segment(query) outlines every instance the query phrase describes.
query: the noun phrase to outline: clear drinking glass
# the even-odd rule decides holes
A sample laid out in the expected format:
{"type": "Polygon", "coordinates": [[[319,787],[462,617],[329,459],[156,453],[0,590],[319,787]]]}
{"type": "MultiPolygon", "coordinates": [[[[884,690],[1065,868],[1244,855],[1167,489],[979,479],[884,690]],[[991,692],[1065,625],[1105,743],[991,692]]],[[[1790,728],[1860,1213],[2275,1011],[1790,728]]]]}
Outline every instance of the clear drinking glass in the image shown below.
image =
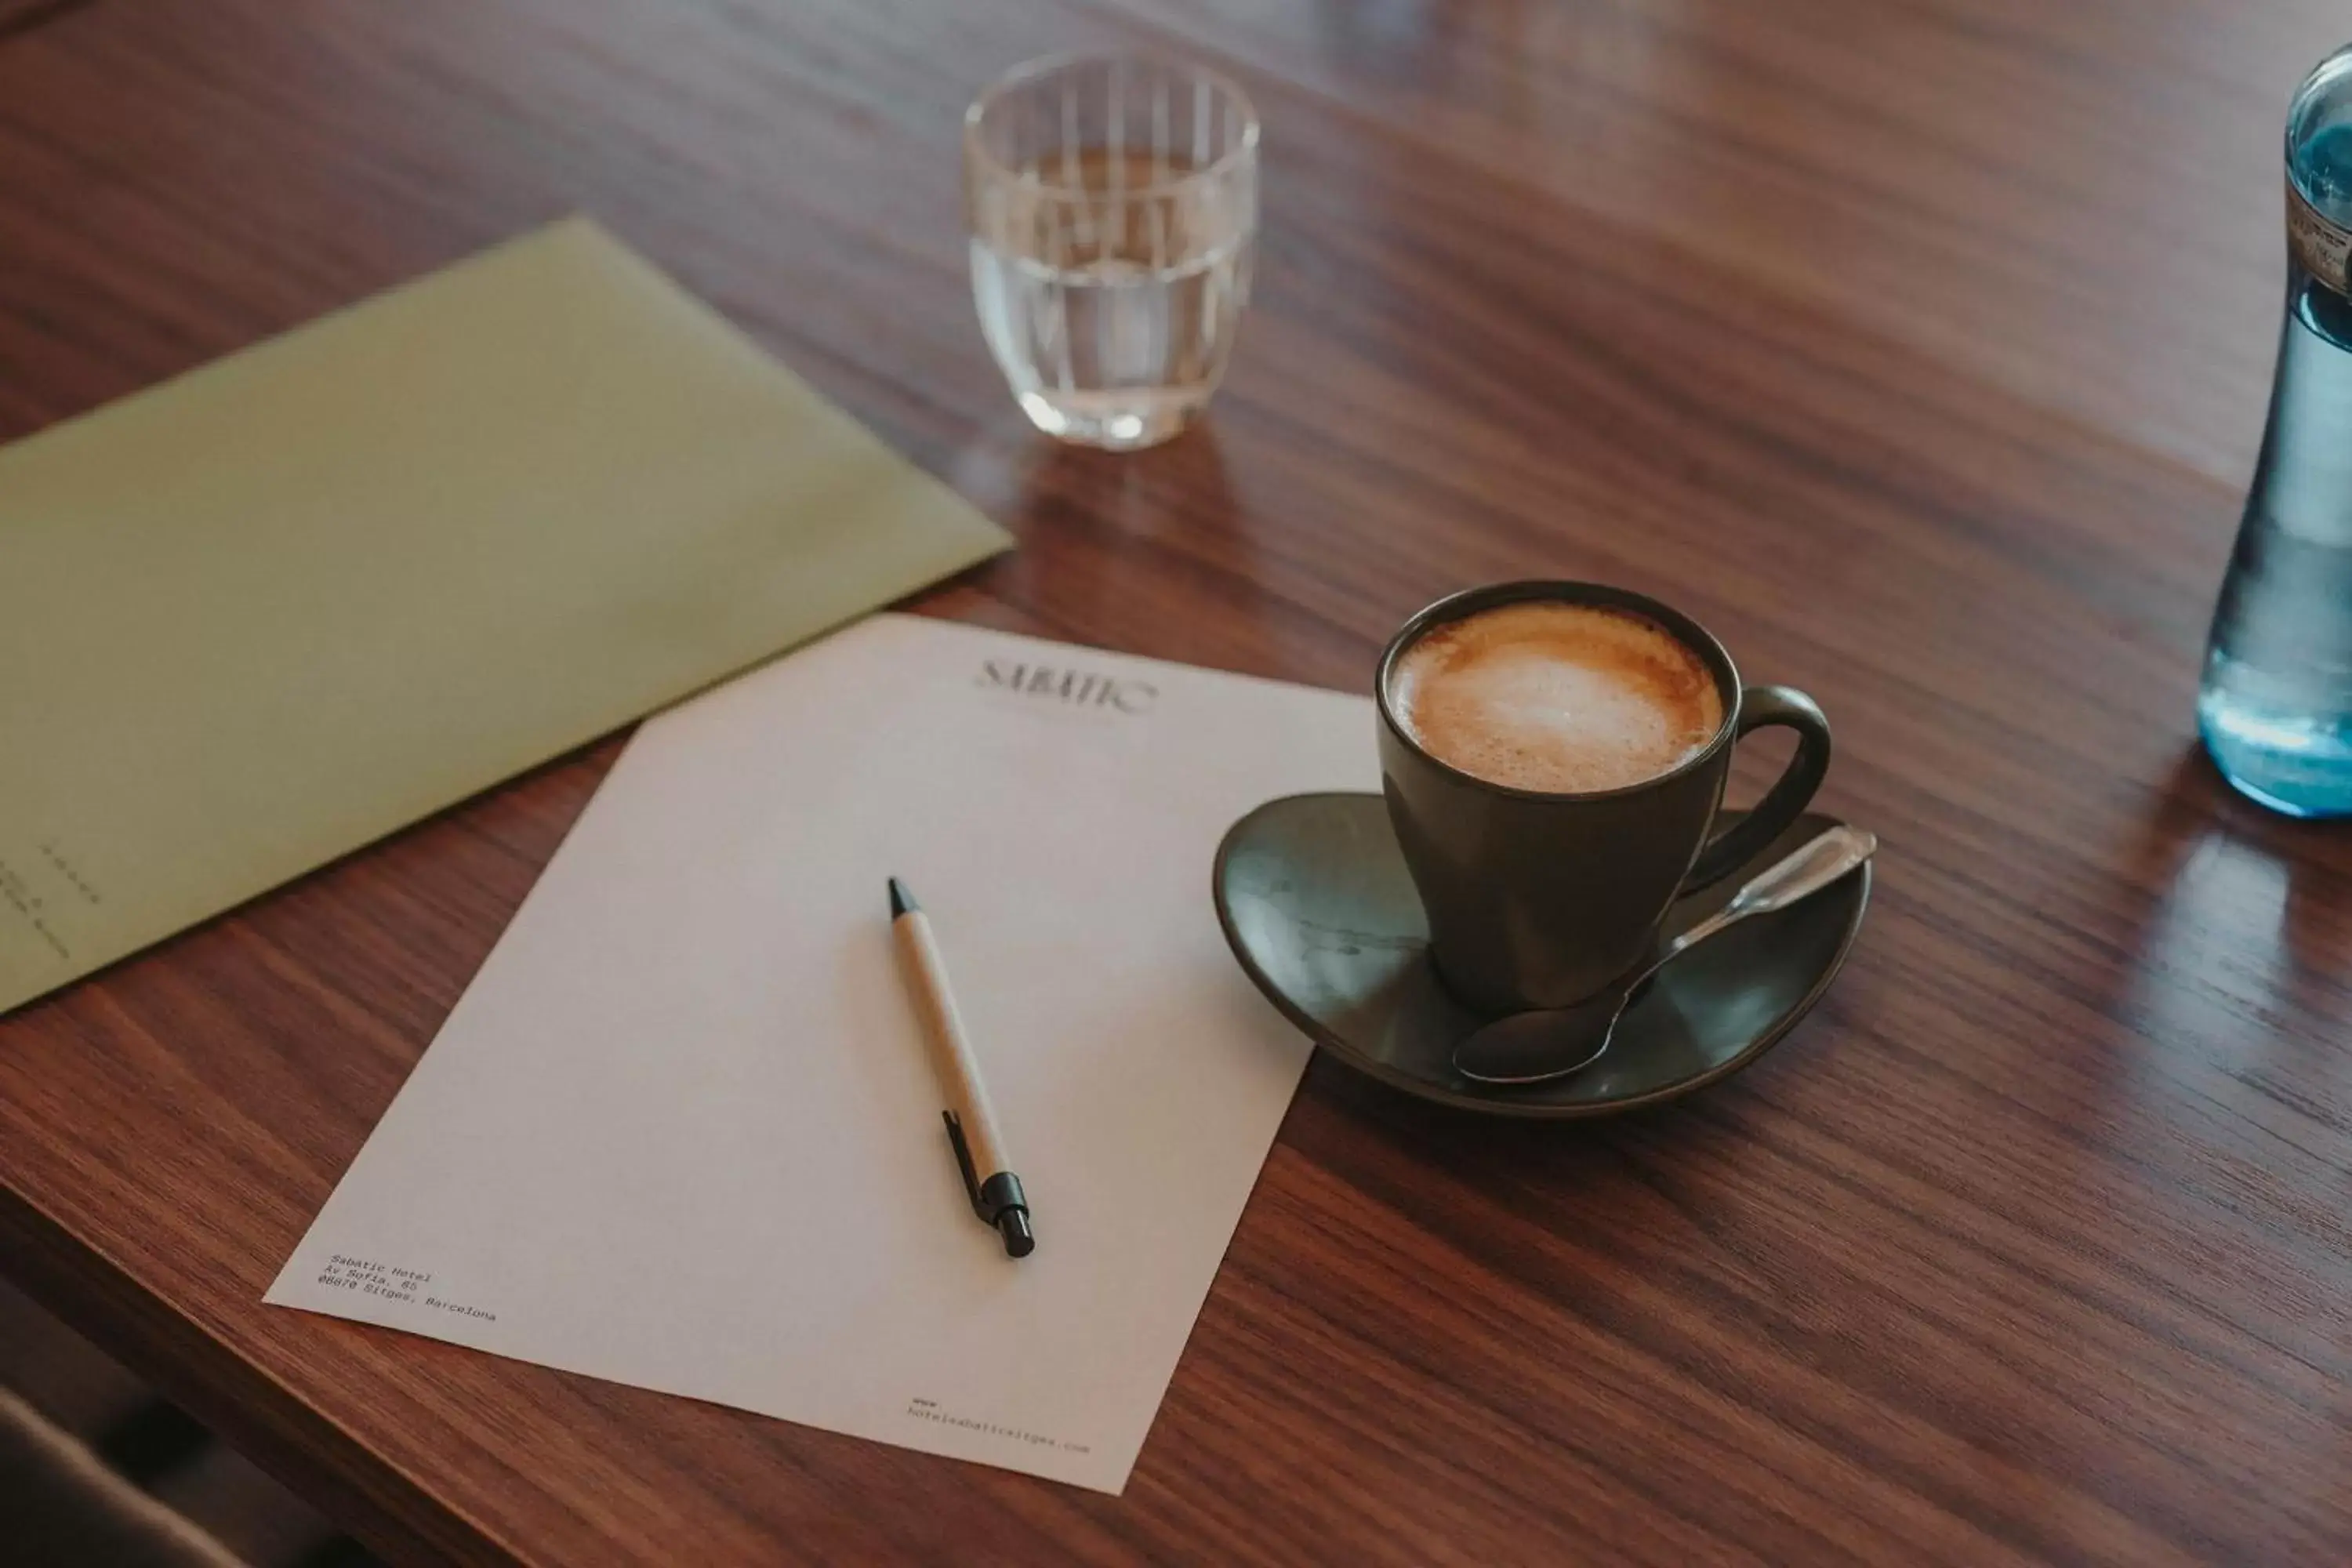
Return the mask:
{"type": "Polygon", "coordinates": [[[1177,435],[1202,410],[1222,377],[1249,290],[1256,226],[1256,117],[1234,84],[1202,68],[1139,54],[1059,57],[1025,65],[988,89],[967,111],[964,140],[965,186],[974,296],[983,332],[1021,406],[1037,428],[1066,441],[1116,449],[1145,447],[1177,435]]]}

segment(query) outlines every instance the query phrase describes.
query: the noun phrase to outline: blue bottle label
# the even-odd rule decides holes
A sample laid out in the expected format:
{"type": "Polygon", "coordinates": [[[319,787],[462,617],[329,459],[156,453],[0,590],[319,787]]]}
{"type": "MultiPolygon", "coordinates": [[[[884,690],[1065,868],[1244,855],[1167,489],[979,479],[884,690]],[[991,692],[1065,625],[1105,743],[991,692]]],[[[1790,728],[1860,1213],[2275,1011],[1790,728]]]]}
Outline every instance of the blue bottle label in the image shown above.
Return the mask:
{"type": "Polygon", "coordinates": [[[2287,180],[2288,232],[2290,249],[2300,265],[2314,277],[2339,294],[2352,296],[2352,233],[2316,209],[2291,177],[2287,180]]]}

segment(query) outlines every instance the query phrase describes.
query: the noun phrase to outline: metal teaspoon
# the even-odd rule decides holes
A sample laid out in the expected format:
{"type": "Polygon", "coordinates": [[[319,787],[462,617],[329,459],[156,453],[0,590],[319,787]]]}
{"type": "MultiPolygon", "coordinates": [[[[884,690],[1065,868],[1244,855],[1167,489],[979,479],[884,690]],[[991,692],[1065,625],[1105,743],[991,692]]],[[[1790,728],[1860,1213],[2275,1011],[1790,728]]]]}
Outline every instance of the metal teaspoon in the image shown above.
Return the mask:
{"type": "Polygon", "coordinates": [[[1750,916],[1782,910],[1834,883],[1869,859],[1878,846],[1874,834],[1842,825],[1813,838],[1746,883],[1726,906],[1674,939],[1650,964],[1572,1007],[1521,1012],[1495,1020],[1463,1039],[1453,1051],[1453,1067],[1465,1078],[1488,1085],[1522,1087],[1551,1081],[1584,1069],[1603,1055],[1631,996],[1659,969],[1695,946],[1750,916]]]}

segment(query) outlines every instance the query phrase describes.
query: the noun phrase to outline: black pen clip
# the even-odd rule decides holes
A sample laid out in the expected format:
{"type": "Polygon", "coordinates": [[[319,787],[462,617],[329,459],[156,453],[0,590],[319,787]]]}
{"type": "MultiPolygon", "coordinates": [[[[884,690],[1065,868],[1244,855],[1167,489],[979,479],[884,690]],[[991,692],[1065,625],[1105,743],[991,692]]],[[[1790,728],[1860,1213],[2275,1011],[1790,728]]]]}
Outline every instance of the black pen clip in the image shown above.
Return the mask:
{"type": "Polygon", "coordinates": [[[952,1110],[942,1110],[942,1116],[960,1171],[973,1209],[982,1222],[993,1225],[994,1217],[983,1202],[979,1176],[975,1169],[959,1119],[952,1110]]]}
{"type": "Polygon", "coordinates": [[[1034,1239],[1025,1196],[1019,1178],[1009,1171],[992,1172],[983,1183],[974,1165],[959,1118],[952,1110],[941,1112],[957,1162],[976,1216],[1003,1236],[1007,1254],[1019,1258],[1034,1250],[1034,1239]]]}

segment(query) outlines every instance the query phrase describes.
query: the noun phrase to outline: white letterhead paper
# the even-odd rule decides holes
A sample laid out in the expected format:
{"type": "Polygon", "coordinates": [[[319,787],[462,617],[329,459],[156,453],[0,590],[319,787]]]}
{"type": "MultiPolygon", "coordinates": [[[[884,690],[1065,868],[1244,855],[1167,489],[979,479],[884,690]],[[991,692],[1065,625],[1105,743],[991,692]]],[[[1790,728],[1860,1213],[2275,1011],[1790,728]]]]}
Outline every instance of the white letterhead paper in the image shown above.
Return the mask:
{"type": "Polygon", "coordinates": [[[1371,705],[1357,698],[888,615],[770,665],[647,723],[612,772],[267,1295],[268,1301],[395,1328],[534,1363],[1114,1492],[1123,1488],[1308,1056],[1308,1045],[1251,990],[1223,945],[1210,900],[1211,860],[1224,826],[1269,796],[1378,784],[1371,705]],[[1036,1222],[1036,1252],[1015,1262],[969,1206],[941,1121],[942,1100],[893,954],[885,879],[904,877],[931,918],[1036,1222]]]}

